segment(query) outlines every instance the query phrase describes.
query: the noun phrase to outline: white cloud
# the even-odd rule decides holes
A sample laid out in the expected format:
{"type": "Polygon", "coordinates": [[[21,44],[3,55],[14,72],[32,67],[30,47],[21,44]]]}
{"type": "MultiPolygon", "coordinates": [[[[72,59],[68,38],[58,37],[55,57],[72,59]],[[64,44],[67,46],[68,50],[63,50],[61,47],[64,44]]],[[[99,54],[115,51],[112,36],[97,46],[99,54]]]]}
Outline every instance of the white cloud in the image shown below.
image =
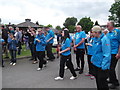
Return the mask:
{"type": "Polygon", "coordinates": [[[71,17],[73,16],[78,18],[78,20],[83,17],[86,16],[90,16],[92,19],[94,21],[99,20],[97,21],[101,24],[105,24],[107,22],[107,18],[109,14],[109,12],[108,11],[112,3],[114,3],[114,0],[79,0],[44,0],[9,0],[0,0],[0,12],[1,10],[0,18],[2,19],[2,23],[9,23],[9,22],[17,24],[23,22],[26,18],[30,18],[33,22],[39,21],[39,23],[45,25],[52,24],[54,26],[60,25],[62,26],[64,22],[67,17],[71,17]]]}

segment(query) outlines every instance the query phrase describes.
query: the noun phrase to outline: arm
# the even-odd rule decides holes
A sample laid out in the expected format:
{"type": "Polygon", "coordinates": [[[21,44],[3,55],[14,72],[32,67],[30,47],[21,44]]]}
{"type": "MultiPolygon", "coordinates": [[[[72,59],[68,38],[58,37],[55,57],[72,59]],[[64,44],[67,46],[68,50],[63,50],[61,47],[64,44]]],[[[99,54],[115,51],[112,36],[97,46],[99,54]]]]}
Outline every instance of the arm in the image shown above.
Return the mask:
{"type": "Polygon", "coordinates": [[[51,38],[46,41],[48,42],[54,38],[55,37],[51,37],[51,38]]]}
{"type": "Polygon", "coordinates": [[[59,52],[59,54],[63,53],[70,50],[70,47],[66,48],[66,49],[59,52]]]}
{"type": "Polygon", "coordinates": [[[83,39],[80,41],[81,42],[76,45],[74,45],[74,49],[75,48],[82,44],[85,40],[85,38],[81,38],[83,39]]]}
{"type": "Polygon", "coordinates": [[[54,38],[54,32],[50,32],[51,39],[50,37],[47,41],[48,42],[54,38]]]}
{"type": "Polygon", "coordinates": [[[102,46],[103,56],[103,60],[101,66],[102,70],[104,70],[108,69],[108,64],[110,67],[111,54],[111,50],[110,43],[109,39],[104,39],[106,40],[102,40],[102,46]]]}
{"type": "Polygon", "coordinates": [[[59,52],[59,54],[66,52],[70,50],[70,40],[66,39],[65,43],[66,49],[59,52]]]}
{"type": "Polygon", "coordinates": [[[119,44],[119,48],[118,52],[115,57],[118,59],[120,58],[120,46],[119,44]]]}

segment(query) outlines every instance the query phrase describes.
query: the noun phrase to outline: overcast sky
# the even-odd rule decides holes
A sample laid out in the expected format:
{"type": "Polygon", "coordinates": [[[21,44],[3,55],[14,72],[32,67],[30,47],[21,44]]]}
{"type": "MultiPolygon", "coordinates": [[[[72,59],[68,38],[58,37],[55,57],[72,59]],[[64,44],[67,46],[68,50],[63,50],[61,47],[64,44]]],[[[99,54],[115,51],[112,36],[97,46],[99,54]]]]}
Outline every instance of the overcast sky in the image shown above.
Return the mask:
{"type": "Polygon", "coordinates": [[[10,22],[16,24],[20,23],[25,21],[26,18],[29,18],[34,22],[38,21],[39,23],[40,24],[45,25],[52,24],[54,27],[58,25],[63,26],[63,24],[66,18],[69,17],[73,17],[73,16],[77,18],[78,20],[78,21],[83,17],[88,16],[86,17],[91,17],[92,21],[94,21],[98,20],[99,24],[106,24],[109,14],[110,16],[109,10],[111,6],[114,2],[114,0],[0,0],[0,18],[2,19],[2,23],[7,24],[10,22]]]}

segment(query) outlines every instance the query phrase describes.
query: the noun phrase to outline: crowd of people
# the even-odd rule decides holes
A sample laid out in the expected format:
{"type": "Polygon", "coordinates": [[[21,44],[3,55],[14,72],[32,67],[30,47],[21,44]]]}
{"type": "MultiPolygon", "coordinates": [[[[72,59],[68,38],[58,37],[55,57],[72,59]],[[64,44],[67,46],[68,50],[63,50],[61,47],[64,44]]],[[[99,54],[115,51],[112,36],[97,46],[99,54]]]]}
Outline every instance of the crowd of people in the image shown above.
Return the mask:
{"type": "MultiPolygon", "coordinates": [[[[87,36],[85,32],[86,31],[83,31],[81,26],[79,25],[76,26],[76,31],[73,38],[70,36],[69,31],[66,27],[63,31],[56,36],[58,36],[57,41],[58,41],[57,50],[57,58],[61,57],[60,58],[60,66],[59,73],[58,77],[54,78],[56,80],[62,80],[64,79],[64,75],[65,67],[69,69],[72,75],[69,79],[73,80],[78,78],[76,71],[79,71],[79,74],[82,74],[84,71],[84,66],[85,62],[84,57],[85,53],[87,53],[88,65],[89,72],[84,75],[92,77],[90,78],[92,79],[96,78],[96,83],[98,90],[109,90],[109,88],[114,89],[119,86],[119,82],[117,78],[115,69],[119,58],[120,58],[120,30],[114,27],[114,23],[112,22],[108,22],[106,28],[108,28],[104,30],[99,26],[94,26],[91,30],[87,36]],[[72,62],[72,50],[73,48],[75,55],[76,53],[76,66],[77,66],[74,70],[74,65],[72,62]],[[111,83],[110,87],[107,83],[111,83]],[[86,47],[87,45],[87,49],[86,51],[86,47]]],[[[39,59],[39,65],[37,69],[37,71],[39,71],[43,69],[46,65],[48,61],[48,60],[53,61],[55,60],[55,56],[52,52],[52,47],[54,40],[54,32],[48,27],[45,28],[45,32],[44,30],[39,28],[40,29],[35,30],[34,28],[28,27],[27,31],[23,33],[18,27],[16,27],[15,31],[13,27],[9,27],[9,29],[8,30],[3,27],[5,26],[1,26],[2,33],[1,44],[2,42],[3,51],[5,54],[7,58],[8,56],[8,48],[11,56],[11,60],[10,65],[16,65],[16,52],[19,56],[21,53],[22,46],[21,46],[23,39],[26,43],[26,46],[30,49],[33,62],[33,64],[37,64],[39,59]],[[44,58],[47,56],[47,59],[44,58]]],[[[3,58],[2,60],[2,65],[4,68],[3,58]]]]}

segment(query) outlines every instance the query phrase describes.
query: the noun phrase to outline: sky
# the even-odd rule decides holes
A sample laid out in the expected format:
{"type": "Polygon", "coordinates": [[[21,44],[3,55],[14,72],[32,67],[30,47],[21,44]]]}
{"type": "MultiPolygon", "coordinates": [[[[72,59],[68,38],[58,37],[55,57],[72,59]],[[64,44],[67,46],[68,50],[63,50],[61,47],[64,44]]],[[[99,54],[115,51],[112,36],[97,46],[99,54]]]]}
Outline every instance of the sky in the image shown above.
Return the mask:
{"type": "Polygon", "coordinates": [[[29,18],[33,22],[35,23],[37,21],[42,25],[46,25],[50,24],[54,26],[52,27],[56,27],[57,25],[61,25],[59,26],[63,27],[63,23],[65,22],[66,18],[71,17],[75,17],[79,20],[78,21],[82,18],[86,16],[91,18],[91,20],[95,22],[97,20],[100,25],[103,25],[107,23],[108,17],[110,15],[109,10],[111,6],[114,2],[114,0],[0,0],[0,17],[2,21],[1,23],[7,24],[10,22],[13,24],[18,24],[25,21],[25,19],[29,18]]]}

